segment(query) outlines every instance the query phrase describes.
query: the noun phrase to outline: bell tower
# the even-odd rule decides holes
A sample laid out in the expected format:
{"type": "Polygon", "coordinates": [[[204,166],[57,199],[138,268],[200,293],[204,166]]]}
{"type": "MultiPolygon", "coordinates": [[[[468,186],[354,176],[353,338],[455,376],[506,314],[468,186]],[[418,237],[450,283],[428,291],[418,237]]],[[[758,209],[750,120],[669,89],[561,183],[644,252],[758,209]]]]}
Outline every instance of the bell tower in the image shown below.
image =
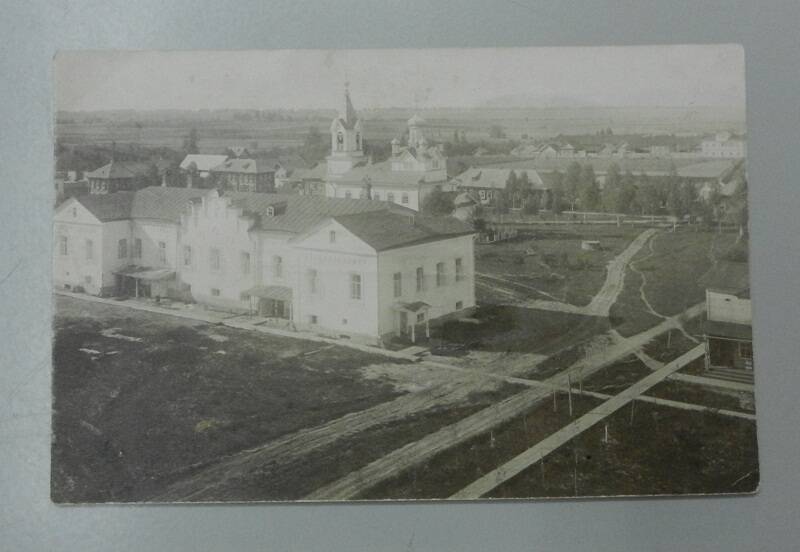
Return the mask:
{"type": "Polygon", "coordinates": [[[349,83],[345,83],[344,97],[338,115],[332,122],[330,127],[331,141],[331,153],[327,158],[327,170],[329,178],[336,178],[347,172],[364,159],[362,125],[352,104],[349,92],[349,83]]]}

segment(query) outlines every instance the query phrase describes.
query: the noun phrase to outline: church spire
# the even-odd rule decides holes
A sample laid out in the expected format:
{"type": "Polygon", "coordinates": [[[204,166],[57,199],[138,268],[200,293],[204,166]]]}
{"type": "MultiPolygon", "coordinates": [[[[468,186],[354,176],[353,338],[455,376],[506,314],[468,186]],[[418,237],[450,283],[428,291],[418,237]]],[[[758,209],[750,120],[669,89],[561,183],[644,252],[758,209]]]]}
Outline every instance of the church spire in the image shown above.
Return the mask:
{"type": "Polygon", "coordinates": [[[345,82],[344,99],[344,104],[343,109],[340,114],[340,116],[344,122],[347,128],[352,128],[355,124],[357,117],[356,112],[351,101],[349,91],[349,82],[345,82]]]}

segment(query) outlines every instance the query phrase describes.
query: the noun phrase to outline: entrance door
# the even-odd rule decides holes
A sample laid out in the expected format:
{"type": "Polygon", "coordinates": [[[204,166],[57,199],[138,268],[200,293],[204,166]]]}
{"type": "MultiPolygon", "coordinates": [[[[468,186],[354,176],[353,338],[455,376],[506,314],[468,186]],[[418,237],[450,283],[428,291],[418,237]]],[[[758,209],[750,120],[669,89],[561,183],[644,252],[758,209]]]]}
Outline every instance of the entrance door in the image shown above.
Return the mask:
{"type": "Polygon", "coordinates": [[[404,311],[400,311],[400,335],[405,336],[407,335],[409,330],[408,325],[408,313],[404,311]]]}

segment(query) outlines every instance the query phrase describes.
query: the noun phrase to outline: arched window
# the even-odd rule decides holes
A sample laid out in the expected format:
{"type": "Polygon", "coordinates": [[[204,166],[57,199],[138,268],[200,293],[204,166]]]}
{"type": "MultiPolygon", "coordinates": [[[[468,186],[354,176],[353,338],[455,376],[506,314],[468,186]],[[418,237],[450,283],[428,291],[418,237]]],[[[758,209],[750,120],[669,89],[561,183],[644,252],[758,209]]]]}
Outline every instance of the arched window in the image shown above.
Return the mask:
{"type": "Polygon", "coordinates": [[[344,136],[342,132],[338,132],[337,135],[337,151],[339,151],[343,150],[344,140],[344,136]]]}
{"type": "Polygon", "coordinates": [[[355,141],[356,139],[356,149],[360,150],[361,148],[361,140],[360,133],[357,133],[356,136],[355,141]]]}

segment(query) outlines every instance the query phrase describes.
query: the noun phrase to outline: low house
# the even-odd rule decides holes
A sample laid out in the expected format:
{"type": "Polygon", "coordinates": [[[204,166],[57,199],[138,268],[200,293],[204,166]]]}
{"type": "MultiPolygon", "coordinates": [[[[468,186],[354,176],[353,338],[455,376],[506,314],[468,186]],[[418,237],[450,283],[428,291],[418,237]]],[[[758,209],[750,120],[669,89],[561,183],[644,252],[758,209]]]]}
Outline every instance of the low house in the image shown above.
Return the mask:
{"type": "Polygon", "coordinates": [[[137,180],[147,174],[148,169],[148,165],[144,163],[119,161],[112,159],[109,163],[95,170],[86,173],[85,177],[88,182],[89,192],[93,194],[103,194],[112,193],[120,191],[128,191],[135,190],[137,180]]]}
{"type": "MultiPolygon", "coordinates": [[[[518,171],[508,168],[482,167],[473,167],[458,176],[454,181],[459,190],[467,192],[482,205],[491,205],[496,203],[499,196],[507,190],[509,180],[512,172],[520,179],[525,172],[531,188],[534,192],[545,192],[548,188],[538,173],[534,170],[518,171]]],[[[510,209],[524,209],[524,199],[517,197],[508,198],[511,202],[510,209]]]]}
{"type": "Polygon", "coordinates": [[[707,371],[725,376],[740,374],[752,379],[753,363],[752,332],[752,315],[749,289],[736,292],[728,290],[706,289],[706,320],[704,328],[706,349],[705,364],[707,371]]]}
{"type": "Polygon", "coordinates": [[[736,136],[729,132],[719,132],[712,138],[705,139],[701,143],[701,155],[705,157],[740,158],[746,157],[746,143],[744,137],[740,136],[736,136]]]}
{"type": "Polygon", "coordinates": [[[210,169],[210,173],[215,179],[217,186],[221,186],[228,190],[253,192],[270,193],[275,191],[275,182],[276,162],[268,160],[243,158],[231,158],[210,169]]]}
{"type": "Polygon", "coordinates": [[[223,163],[228,159],[228,155],[200,154],[188,154],[181,162],[179,166],[181,172],[185,174],[187,178],[187,187],[203,187],[200,182],[194,182],[195,176],[205,180],[210,174],[211,169],[223,163]]]}

